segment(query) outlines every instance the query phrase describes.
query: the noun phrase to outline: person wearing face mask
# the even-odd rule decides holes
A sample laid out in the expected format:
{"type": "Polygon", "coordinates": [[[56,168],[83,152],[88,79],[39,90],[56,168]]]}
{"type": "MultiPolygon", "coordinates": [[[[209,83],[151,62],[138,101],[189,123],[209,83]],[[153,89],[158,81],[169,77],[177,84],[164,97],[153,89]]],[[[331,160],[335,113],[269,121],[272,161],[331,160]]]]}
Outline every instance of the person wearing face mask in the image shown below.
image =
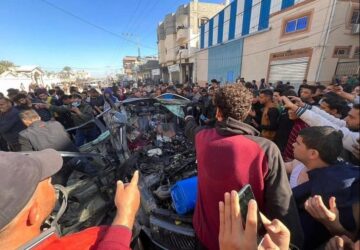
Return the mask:
{"type": "MultiPolygon", "coordinates": [[[[92,107],[88,104],[82,101],[81,95],[77,94],[73,94],[71,97],[71,104],[67,106],[58,106],[47,104],[42,104],[41,107],[47,108],[53,112],[61,113],[71,111],[71,117],[74,123],[74,127],[80,126],[90,121],[94,118],[92,110],[92,107]]],[[[89,142],[96,139],[99,134],[98,130],[94,123],[90,123],[81,127],[76,130],[75,139],[75,143],[78,148],[85,143],[89,142]]]]}

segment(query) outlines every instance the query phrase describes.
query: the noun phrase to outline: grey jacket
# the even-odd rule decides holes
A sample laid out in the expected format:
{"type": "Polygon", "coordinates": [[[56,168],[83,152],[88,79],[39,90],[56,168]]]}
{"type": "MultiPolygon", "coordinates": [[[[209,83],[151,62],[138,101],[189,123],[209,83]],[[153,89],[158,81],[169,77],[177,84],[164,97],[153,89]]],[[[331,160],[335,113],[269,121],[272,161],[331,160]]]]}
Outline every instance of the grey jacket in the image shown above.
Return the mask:
{"type": "Polygon", "coordinates": [[[19,134],[19,142],[21,146],[21,151],[37,151],[42,150],[47,148],[51,148],[59,151],[63,151],[78,152],[77,148],[70,139],[69,135],[64,128],[59,122],[55,121],[51,121],[45,122],[41,121],[37,121],[24,130],[19,134]]]}

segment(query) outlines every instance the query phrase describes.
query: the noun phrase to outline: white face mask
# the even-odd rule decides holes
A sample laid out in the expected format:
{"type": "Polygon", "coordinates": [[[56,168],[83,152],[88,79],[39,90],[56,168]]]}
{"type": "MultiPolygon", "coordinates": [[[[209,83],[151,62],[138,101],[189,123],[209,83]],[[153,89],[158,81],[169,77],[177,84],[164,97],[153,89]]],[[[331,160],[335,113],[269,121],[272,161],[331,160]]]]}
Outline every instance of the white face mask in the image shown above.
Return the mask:
{"type": "Polygon", "coordinates": [[[79,107],[81,103],[80,101],[74,101],[76,102],[72,102],[72,106],[75,107],[79,107]]]}

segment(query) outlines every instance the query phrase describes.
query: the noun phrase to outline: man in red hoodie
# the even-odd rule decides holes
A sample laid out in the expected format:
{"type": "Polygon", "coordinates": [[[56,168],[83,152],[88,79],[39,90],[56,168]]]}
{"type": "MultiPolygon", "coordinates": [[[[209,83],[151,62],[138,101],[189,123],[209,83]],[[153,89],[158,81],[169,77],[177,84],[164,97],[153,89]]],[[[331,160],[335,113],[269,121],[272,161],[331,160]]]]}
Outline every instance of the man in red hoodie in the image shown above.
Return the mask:
{"type": "MultiPolygon", "coordinates": [[[[284,164],[279,150],[275,144],[269,140],[259,137],[259,132],[252,127],[242,122],[247,116],[251,109],[252,93],[239,83],[220,88],[215,94],[214,101],[216,108],[216,116],[217,122],[215,128],[199,128],[191,115],[185,116],[185,133],[190,139],[194,140],[195,144],[198,166],[198,189],[196,206],[193,219],[193,223],[200,246],[209,249],[219,249],[218,237],[219,233],[218,203],[223,200],[223,194],[232,190],[239,190],[246,184],[250,184],[252,188],[260,210],[271,220],[276,218],[284,222],[292,233],[291,242],[301,248],[303,235],[296,207],[289,184],[284,164]]],[[[191,113],[191,107],[186,109],[187,114],[191,113]]]]}
{"type": "Polygon", "coordinates": [[[45,249],[60,250],[72,249],[76,250],[87,249],[112,249],[129,250],[135,216],[140,204],[140,194],[137,186],[138,178],[138,172],[135,172],[130,184],[125,187],[123,183],[118,181],[115,199],[115,204],[117,208],[117,213],[111,226],[97,227],[89,228],[80,232],[61,237],[57,236],[55,230],[51,228],[42,232],[40,228],[45,220],[51,213],[55,205],[56,198],[54,189],[51,183],[51,176],[60,170],[62,163],[62,158],[54,149],[47,149],[26,155],[16,153],[0,152],[0,244],[0,249],[45,249]]]}

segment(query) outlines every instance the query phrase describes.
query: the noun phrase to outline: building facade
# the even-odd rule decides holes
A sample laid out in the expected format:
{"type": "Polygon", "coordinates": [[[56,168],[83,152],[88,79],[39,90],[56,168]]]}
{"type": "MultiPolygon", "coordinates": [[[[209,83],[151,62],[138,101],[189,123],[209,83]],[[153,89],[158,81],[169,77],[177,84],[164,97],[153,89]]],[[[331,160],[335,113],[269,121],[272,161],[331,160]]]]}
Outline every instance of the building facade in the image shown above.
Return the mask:
{"type": "Polygon", "coordinates": [[[349,75],[359,75],[359,2],[348,0],[236,0],[201,27],[201,49],[197,54],[196,59],[201,66],[197,66],[196,79],[200,84],[215,78],[223,82],[234,82],[237,77],[243,77],[247,80],[266,78],[268,82],[289,81],[296,85],[301,83],[303,79],[307,79],[309,83],[318,81],[326,83],[331,82],[334,76],[349,75]]]}
{"type": "Polygon", "coordinates": [[[215,15],[219,11],[224,8],[223,4],[202,3],[195,0],[188,4],[179,6],[176,12],[166,15],[164,20],[157,26],[158,46],[158,52],[161,77],[164,82],[177,82],[182,83],[189,82],[193,82],[194,72],[196,72],[195,63],[195,52],[200,48],[199,39],[199,28],[201,24],[207,22],[211,16],[215,15]]]}
{"type": "Polygon", "coordinates": [[[139,66],[139,70],[138,75],[139,79],[143,79],[141,80],[146,83],[149,82],[159,82],[160,80],[160,73],[159,62],[157,58],[150,57],[146,57],[144,58],[143,58],[141,63],[139,66]]]}
{"type": "Polygon", "coordinates": [[[125,77],[129,80],[132,80],[137,79],[137,69],[140,62],[139,58],[136,56],[125,56],[123,59],[123,68],[125,77]]]}

